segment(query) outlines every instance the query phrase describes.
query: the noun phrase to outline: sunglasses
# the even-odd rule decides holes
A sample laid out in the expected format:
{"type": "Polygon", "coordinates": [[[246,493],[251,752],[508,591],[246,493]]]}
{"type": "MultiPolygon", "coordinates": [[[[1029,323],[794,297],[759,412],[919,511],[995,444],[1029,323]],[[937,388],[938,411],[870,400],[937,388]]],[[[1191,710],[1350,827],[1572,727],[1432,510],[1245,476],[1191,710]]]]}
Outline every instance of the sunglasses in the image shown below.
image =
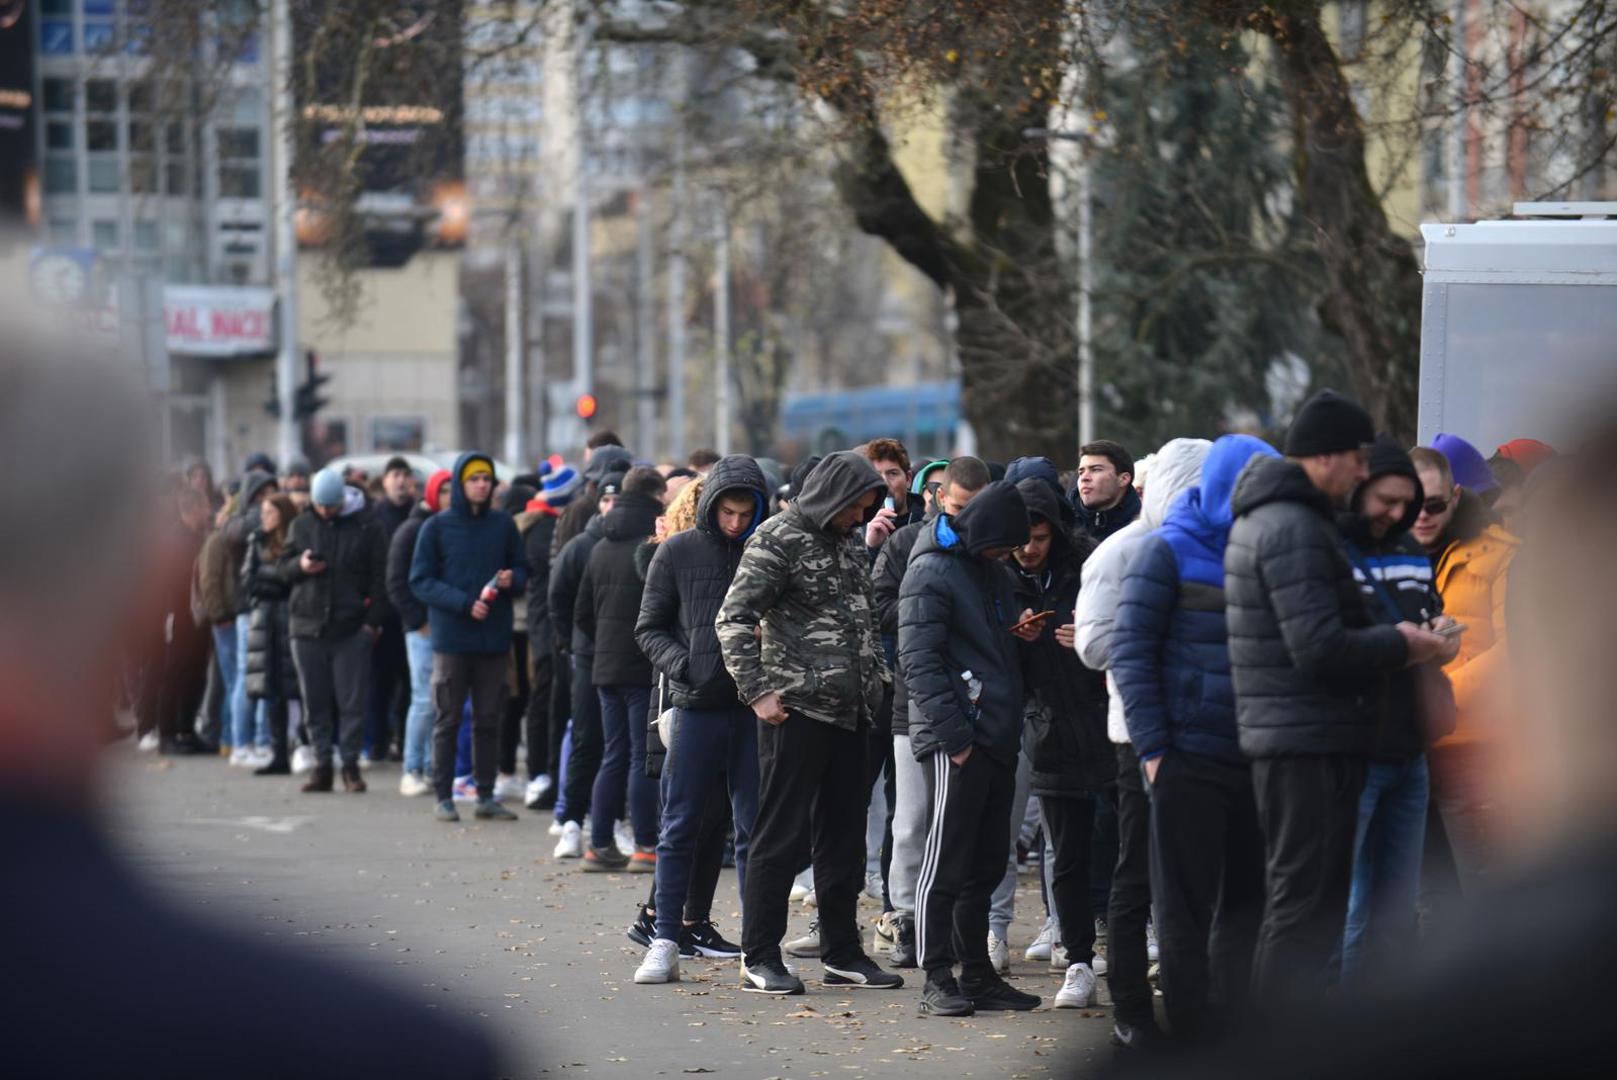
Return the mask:
{"type": "Polygon", "coordinates": [[[1429,516],[1437,516],[1446,512],[1450,505],[1450,500],[1439,498],[1432,498],[1424,501],[1422,505],[1422,511],[1429,516]]]}

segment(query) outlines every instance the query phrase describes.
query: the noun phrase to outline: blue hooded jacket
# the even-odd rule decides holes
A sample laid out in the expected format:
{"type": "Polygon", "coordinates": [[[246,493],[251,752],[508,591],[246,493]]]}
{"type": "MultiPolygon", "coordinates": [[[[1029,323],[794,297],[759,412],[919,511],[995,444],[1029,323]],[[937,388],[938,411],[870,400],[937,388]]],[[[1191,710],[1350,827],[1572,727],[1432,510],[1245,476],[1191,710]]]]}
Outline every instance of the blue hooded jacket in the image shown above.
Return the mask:
{"type": "Polygon", "coordinates": [[[1230,435],[1216,440],[1203,463],[1201,484],[1186,491],[1170,507],[1161,526],[1143,541],[1124,577],[1112,636],[1112,675],[1123,700],[1130,741],[1143,761],[1171,749],[1232,761],[1244,760],[1237,742],[1235,703],[1225,627],[1224,554],[1233,520],[1231,498],[1237,478],[1253,456],[1279,456],[1269,444],[1247,435],[1230,435]]]}
{"type": "Polygon", "coordinates": [[[491,505],[475,515],[462,486],[463,470],[475,459],[494,465],[485,454],[465,453],[455,462],[449,482],[450,506],[421,526],[410,571],[410,589],[429,609],[428,621],[434,652],[461,654],[503,653],[511,647],[514,617],[513,597],[523,590],[528,574],[522,539],[512,518],[491,505]],[[480,622],[470,615],[483,587],[502,569],[513,570],[512,588],[502,590],[486,619],[480,622]]]}

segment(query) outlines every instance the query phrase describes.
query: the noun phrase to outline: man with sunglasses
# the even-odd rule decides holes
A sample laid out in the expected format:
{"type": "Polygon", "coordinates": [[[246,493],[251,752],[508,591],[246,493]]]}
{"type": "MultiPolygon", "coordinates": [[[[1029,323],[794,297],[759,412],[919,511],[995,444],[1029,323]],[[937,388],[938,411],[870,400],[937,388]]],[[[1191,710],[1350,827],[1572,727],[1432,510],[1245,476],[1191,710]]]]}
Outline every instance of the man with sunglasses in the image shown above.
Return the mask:
{"type": "Polygon", "coordinates": [[[1335,513],[1368,474],[1368,449],[1375,437],[1373,422],[1362,407],[1328,390],[1304,402],[1286,437],[1283,458],[1258,455],[1240,473],[1231,502],[1234,519],[1224,557],[1228,648],[1237,704],[1239,750],[1249,759],[1265,851],[1267,903],[1253,968],[1254,999],[1270,1006],[1303,1004],[1324,994],[1346,916],[1360,795],[1375,737],[1376,707],[1386,674],[1443,655],[1445,639],[1410,622],[1376,624],[1362,596],[1336,526],[1335,513]]]}

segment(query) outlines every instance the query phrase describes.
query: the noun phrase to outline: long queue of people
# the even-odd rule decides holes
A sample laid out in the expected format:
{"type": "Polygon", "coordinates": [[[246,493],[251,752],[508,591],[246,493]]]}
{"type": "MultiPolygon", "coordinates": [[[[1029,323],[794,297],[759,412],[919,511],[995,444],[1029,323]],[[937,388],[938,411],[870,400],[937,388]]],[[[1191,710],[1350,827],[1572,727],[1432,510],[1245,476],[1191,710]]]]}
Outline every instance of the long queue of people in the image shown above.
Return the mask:
{"type": "Polygon", "coordinates": [[[217,752],[265,777],[298,773],[303,792],[364,792],[369,761],[402,760],[401,796],[431,796],[436,819],[516,820],[508,800],[553,817],[554,856],[590,872],[647,873],[653,880],[627,931],[646,950],[636,983],[678,981],[683,958],[740,958],[741,989],[774,996],[805,992],[785,957],[819,959],[824,986],[896,990],[918,968],[924,1016],[1037,1008],[1043,999],[1006,981],[1019,859],[1038,860],[1046,920],[1024,954],[1062,972],[1056,1008],[1091,1007],[1108,978],[1119,1047],[1159,1045],[1151,972],[1155,962],[1173,1041],[1198,1046],[1266,1005],[1314,1000],[1408,954],[1423,920],[1441,919],[1490,872],[1489,702],[1503,668],[1507,583],[1531,476],[1554,452],[1527,439],[1505,444],[1489,459],[1456,435],[1406,451],[1353,402],[1326,390],[1305,402],[1278,448],[1252,436],[1173,440],[1139,462],[1116,441],[1085,444],[1071,474],[1042,457],[915,461],[891,438],[805,461],[783,477],[773,462],[699,452],[684,466],[640,464],[609,432],[592,438],[583,462],[498,481],[490,457],[471,452],[421,485],[402,458],[370,478],[255,459],[228,493],[198,468],[176,492],[173,528],[192,564],[173,578],[160,655],[133,690],[142,745],[167,753],[217,752]],[[734,864],[743,906],[739,944],[726,939],[710,915],[723,865],[734,864]],[[807,894],[818,916],[807,937],[785,941],[790,904],[807,894]],[[867,948],[856,910],[862,890],[883,904],[867,948]]]}

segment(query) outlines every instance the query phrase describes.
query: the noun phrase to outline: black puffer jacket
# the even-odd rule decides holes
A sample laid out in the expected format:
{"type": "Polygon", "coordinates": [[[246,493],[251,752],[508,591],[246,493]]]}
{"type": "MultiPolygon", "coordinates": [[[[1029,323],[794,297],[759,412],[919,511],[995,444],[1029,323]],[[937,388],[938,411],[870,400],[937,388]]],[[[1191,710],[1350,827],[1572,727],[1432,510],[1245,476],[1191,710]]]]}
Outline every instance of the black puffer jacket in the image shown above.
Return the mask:
{"type": "Polygon", "coordinates": [[[536,507],[535,502],[530,502],[528,508],[514,519],[523,538],[529,573],[526,586],[526,617],[530,656],[535,660],[548,659],[555,651],[550,621],[549,590],[551,570],[551,548],[560,514],[546,506],[536,507]]]}
{"type": "Polygon", "coordinates": [[[1235,518],[1225,555],[1228,644],[1236,696],[1239,745],[1248,758],[1319,754],[1368,755],[1375,740],[1375,710],[1381,699],[1383,676],[1406,665],[1408,648],[1393,625],[1376,625],[1365,603],[1338,534],[1331,501],[1311,483],[1301,466],[1281,457],[1255,456],[1239,477],[1231,503],[1235,518]]]}
{"type": "Polygon", "coordinates": [[[409,517],[395,530],[389,543],[387,566],[387,590],[389,598],[407,633],[418,630],[428,622],[428,607],[416,596],[410,586],[410,576],[417,538],[424,523],[432,514],[423,503],[418,502],[409,517]]]}
{"type": "Polygon", "coordinates": [[[588,520],[583,532],[569,540],[560,550],[551,564],[547,597],[553,645],[559,652],[568,652],[586,665],[592,661],[594,642],[575,625],[575,612],[580,584],[593,549],[604,536],[604,518],[597,514],[588,520]]]}
{"type": "Polygon", "coordinates": [[[695,527],[670,537],[654,549],[634,637],[653,666],[670,678],[670,703],[682,709],[720,709],[734,707],[740,702],[736,686],[724,664],[714,624],[738,566],[745,543],[765,517],[767,481],[753,458],[731,454],[715,464],[702,488],[695,527]],[[758,510],[744,535],[730,541],[718,528],[716,517],[719,498],[727,493],[756,500],[758,510]]]}
{"type": "Polygon", "coordinates": [[[352,637],[364,624],[379,629],[391,609],[386,597],[387,541],[381,525],[373,517],[358,489],[349,487],[348,500],[338,517],[328,521],[313,510],[300,515],[292,524],[289,538],[278,565],[280,576],[291,587],[290,626],[293,638],[336,640],[352,637]],[[304,551],[312,551],[325,559],[325,571],[309,576],[302,571],[299,560],[304,551]]]}
{"type": "Polygon", "coordinates": [[[940,750],[952,755],[975,746],[1004,766],[1015,769],[1021,745],[1023,721],[1023,687],[1016,638],[1008,632],[1016,617],[1012,572],[1002,563],[980,558],[987,549],[1019,546],[1027,541],[1029,530],[1026,506],[1014,487],[1002,481],[987,485],[955,519],[941,514],[926,526],[912,553],[901,589],[899,612],[899,664],[909,689],[911,750],[918,761],[940,750]],[[975,709],[970,706],[967,682],[961,677],[969,670],[984,685],[975,709]]]}
{"type": "Polygon", "coordinates": [[[593,641],[593,685],[649,687],[654,679],[651,665],[635,640],[634,630],[639,614],[644,584],[635,569],[635,552],[654,531],[656,518],[663,512],[660,502],[651,496],[628,493],[619,496],[611,511],[604,517],[602,541],[593,547],[578,590],[574,616],[575,626],[593,641]]]}
{"type": "Polygon", "coordinates": [[[301,699],[298,677],[291,653],[289,614],[289,588],[282,579],[275,560],[269,556],[266,548],[268,537],[256,530],[249,540],[237,594],[244,597],[250,612],[247,644],[246,691],[251,699],[278,698],[283,701],[301,699]]]}
{"type": "Polygon", "coordinates": [[[1052,546],[1044,569],[1032,574],[1015,569],[1015,611],[1053,611],[1035,642],[1019,642],[1028,704],[1027,749],[1031,760],[1030,789],[1037,796],[1072,797],[1101,791],[1117,777],[1116,753],[1106,731],[1108,700],[1104,673],[1087,669],[1072,648],[1062,646],[1055,636],[1056,626],[1071,623],[1081,582],[1082,565],[1097,545],[1085,535],[1073,535],[1063,523],[1062,502],[1053,486],[1036,477],[1017,484],[1032,517],[1052,523],[1052,546]]]}
{"type": "MultiPolygon", "coordinates": [[[[884,640],[892,639],[896,642],[899,618],[899,595],[905,572],[917,541],[932,519],[906,524],[893,532],[879,550],[872,570],[873,586],[879,630],[884,640]]],[[[909,732],[909,694],[899,665],[893,665],[893,703],[891,729],[894,736],[907,736],[909,732]]]]}

